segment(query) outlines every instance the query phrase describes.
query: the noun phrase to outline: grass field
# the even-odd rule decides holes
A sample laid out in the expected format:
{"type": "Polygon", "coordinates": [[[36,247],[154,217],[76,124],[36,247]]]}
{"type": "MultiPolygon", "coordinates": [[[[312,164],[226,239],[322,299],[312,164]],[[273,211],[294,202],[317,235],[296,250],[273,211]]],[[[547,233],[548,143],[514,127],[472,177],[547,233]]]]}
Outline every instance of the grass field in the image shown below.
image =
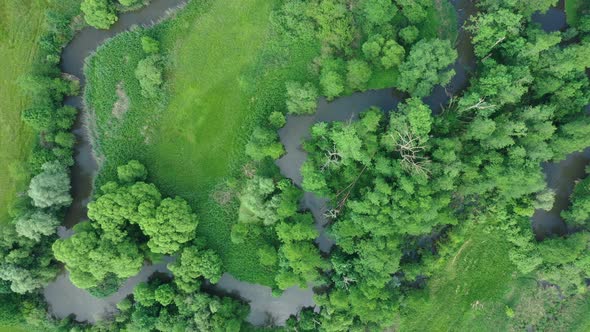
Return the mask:
{"type": "Polygon", "coordinates": [[[207,239],[208,245],[220,253],[229,272],[240,279],[269,285],[274,283],[274,272],[259,266],[256,252],[261,241],[253,241],[237,246],[230,242],[230,230],[237,217],[236,203],[221,207],[211,197],[220,184],[232,177],[239,176],[241,167],[245,161],[244,146],[253,127],[271,111],[284,108],[284,82],[290,79],[312,79],[308,66],[318,49],[317,45],[294,45],[290,48],[276,47],[274,37],[269,30],[269,14],[278,1],[255,0],[241,1],[222,0],[208,3],[192,2],[174,19],[148,32],[161,39],[163,49],[169,50],[168,94],[161,103],[142,98],[133,72],[137,63],[143,56],[140,44],[140,31],[119,35],[101,48],[89,62],[85,73],[89,82],[86,99],[95,111],[98,130],[99,153],[106,157],[98,180],[99,184],[113,178],[116,165],[134,157],[147,165],[151,178],[167,195],[179,195],[188,199],[201,217],[199,233],[207,239]],[[123,94],[128,98],[128,109],[116,118],[113,114],[113,105],[123,94]]]}
{"type": "Polygon", "coordinates": [[[9,220],[8,212],[14,201],[17,194],[25,189],[28,180],[26,174],[21,171],[24,167],[34,142],[34,136],[31,130],[21,121],[20,113],[30,102],[26,97],[22,95],[17,83],[19,76],[30,73],[37,49],[37,43],[43,32],[44,11],[46,7],[45,2],[35,1],[0,1],[0,96],[0,151],[0,204],[0,224],[9,220]]]}
{"type": "Polygon", "coordinates": [[[459,248],[454,256],[448,259],[443,267],[428,280],[426,289],[410,297],[399,327],[401,331],[509,331],[509,320],[506,314],[506,306],[513,307],[522,293],[535,287],[536,283],[533,279],[519,277],[515,267],[508,258],[508,251],[511,245],[500,236],[489,234],[474,228],[468,235],[463,245],[459,248]]]}

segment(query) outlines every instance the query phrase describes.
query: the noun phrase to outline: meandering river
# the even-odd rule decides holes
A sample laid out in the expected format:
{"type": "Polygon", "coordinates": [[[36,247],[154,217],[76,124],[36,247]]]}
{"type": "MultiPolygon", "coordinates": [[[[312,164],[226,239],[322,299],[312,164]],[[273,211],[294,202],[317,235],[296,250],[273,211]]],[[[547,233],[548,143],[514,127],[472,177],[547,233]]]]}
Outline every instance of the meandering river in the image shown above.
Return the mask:
{"type": "MultiPolygon", "coordinates": [[[[392,88],[358,93],[329,102],[320,98],[317,113],[309,116],[288,116],[287,125],[279,131],[281,141],[285,146],[286,154],[276,162],[283,175],[293,180],[297,185],[301,185],[300,167],[306,159],[306,154],[301,147],[302,141],[308,137],[310,127],[317,122],[343,121],[357,118],[359,113],[372,106],[376,106],[386,111],[394,110],[403,95],[392,88]]],[[[93,322],[116,311],[115,304],[130,294],[137,283],[147,280],[154,272],[168,273],[165,262],[151,266],[146,265],[137,276],[131,278],[114,294],[106,298],[99,299],[72,285],[66,272],[45,288],[44,294],[53,314],[59,317],[74,315],[76,320],[93,322]]],[[[184,0],[152,0],[150,5],[134,12],[121,14],[117,23],[110,30],[99,30],[89,27],[80,30],[62,53],[61,71],[78,76],[83,87],[85,82],[83,71],[84,61],[97,47],[108,39],[137,25],[150,25],[165,17],[167,12],[183,5],[184,0]]],[[[281,297],[273,297],[269,287],[239,281],[228,274],[224,274],[223,279],[211,290],[237,296],[249,302],[251,310],[248,320],[255,325],[262,325],[269,321],[281,324],[292,314],[304,307],[314,306],[313,291],[309,289],[289,288],[281,297]]],[[[549,186],[557,191],[557,200],[552,211],[537,211],[533,219],[533,226],[537,235],[542,238],[548,234],[565,232],[565,227],[558,214],[566,206],[575,180],[583,175],[583,170],[590,160],[590,149],[582,153],[572,154],[562,163],[544,165],[549,186]]],[[[67,214],[64,226],[69,228],[86,218],[86,207],[92,195],[94,178],[100,164],[95,160],[83,119],[85,115],[81,111],[73,130],[77,138],[75,149],[75,164],[72,168],[72,193],[74,201],[67,214]]],[[[450,84],[445,87],[437,86],[429,97],[423,99],[436,113],[447,103],[450,97],[457,94],[468,85],[469,72],[475,68],[475,59],[468,34],[460,28],[456,46],[460,56],[453,67],[457,73],[450,84]]],[[[324,231],[327,220],[324,216],[327,201],[307,192],[300,205],[313,213],[320,236],[316,241],[323,252],[328,253],[333,243],[324,231]]],[[[543,25],[544,29],[550,31],[565,28],[565,17],[562,4],[544,15],[535,14],[535,20],[543,25]]],[[[451,0],[457,11],[460,27],[476,10],[471,0],[451,0]]],[[[70,97],[65,100],[66,104],[83,109],[82,97],[70,97]]],[[[62,227],[59,232],[62,237],[70,236],[72,231],[62,227]]]]}

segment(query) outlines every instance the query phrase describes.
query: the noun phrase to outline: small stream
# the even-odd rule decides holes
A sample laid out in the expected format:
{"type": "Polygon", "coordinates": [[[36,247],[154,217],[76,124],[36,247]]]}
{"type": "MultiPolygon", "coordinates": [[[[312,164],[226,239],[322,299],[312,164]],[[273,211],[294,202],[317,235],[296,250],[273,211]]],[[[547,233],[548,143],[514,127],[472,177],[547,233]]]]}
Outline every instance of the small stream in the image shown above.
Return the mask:
{"type": "MultiPolygon", "coordinates": [[[[307,116],[287,116],[287,125],[279,131],[280,140],[285,146],[286,154],[276,162],[283,175],[291,179],[300,186],[302,181],[300,168],[307,156],[300,144],[309,137],[309,130],[314,123],[353,120],[362,112],[372,106],[376,106],[387,112],[393,111],[404,95],[390,88],[357,93],[328,102],[320,98],[317,113],[307,116]]],[[[136,284],[146,280],[155,272],[169,273],[164,263],[144,266],[138,275],[127,280],[118,292],[106,298],[99,299],[72,285],[66,272],[44,289],[44,294],[53,314],[59,317],[74,315],[76,320],[93,322],[116,312],[115,304],[131,293],[136,284]]],[[[215,293],[229,294],[239,297],[250,303],[251,311],[247,320],[254,325],[262,325],[271,321],[281,326],[291,314],[297,313],[302,307],[314,306],[312,289],[289,288],[279,297],[273,297],[269,287],[240,281],[225,273],[219,283],[209,288],[215,293]]],[[[134,12],[121,14],[117,23],[108,31],[88,27],[78,32],[73,40],[62,52],[61,71],[78,76],[83,89],[85,81],[83,73],[84,61],[97,47],[108,39],[137,25],[150,25],[165,17],[167,11],[183,5],[186,0],[152,0],[150,5],[134,12]]],[[[84,122],[84,115],[81,111],[73,130],[77,138],[75,149],[75,165],[71,168],[73,204],[68,210],[64,225],[69,228],[88,217],[86,207],[92,196],[94,178],[99,168],[99,163],[95,160],[84,122]]],[[[557,190],[557,198],[554,210],[547,212],[537,211],[532,220],[537,235],[563,231],[558,227],[559,213],[567,204],[574,180],[583,175],[583,167],[590,161],[590,149],[581,154],[572,154],[562,163],[544,165],[549,186],[557,190]]],[[[475,69],[475,59],[467,31],[460,29],[456,47],[460,56],[453,67],[457,73],[446,87],[437,86],[431,95],[423,99],[435,112],[439,112],[452,96],[460,92],[468,85],[469,73],[475,69]]],[[[334,242],[324,232],[327,221],[324,215],[328,201],[306,192],[300,205],[313,213],[320,235],[316,241],[321,251],[328,254],[334,242]]],[[[551,10],[547,15],[536,15],[535,19],[542,23],[545,29],[562,29],[565,19],[562,10],[551,10]]],[[[475,10],[471,0],[450,0],[457,10],[460,27],[475,10]]],[[[83,109],[82,97],[68,97],[64,103],[83,109]]],[[[70,236],[73,232],[63,227],[58,232],[63,237],[70,236]]]]}

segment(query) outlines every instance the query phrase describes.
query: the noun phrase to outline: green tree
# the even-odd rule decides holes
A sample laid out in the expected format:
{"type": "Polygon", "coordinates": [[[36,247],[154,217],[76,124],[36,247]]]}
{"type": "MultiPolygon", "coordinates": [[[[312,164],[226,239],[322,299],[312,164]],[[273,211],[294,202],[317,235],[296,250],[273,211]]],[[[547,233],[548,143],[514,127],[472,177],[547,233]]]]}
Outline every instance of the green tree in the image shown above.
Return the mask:
{"type": "Polygon", "coordinates": [[[54,207],[58,208],[70,205],[72,201],[72,197],[70,195],[70,181],[68,172],[66,167],[62,166],[58,161],[43,164],[41,173],[32,178],[30,183],[28,193],[29,197],[33,200],[33,204],[37,207],[44,208],[54,207]]]}
{"type": "Polygon", "coordinates": [[[324,94],[328,100],[332,100],[336,97],[340,95],[344,92],[344,85],[343,80],[340,74],[334,71],[327,71],[323,70],[320,79],[320,84],[322,88],[324,94]]]}
{"type": "Polygon", "coordinates": [[[286,82],[287,99],[286,102],[288,112],[291,114],[312,114],[316,111],[317,105],[318,93],[316,87],[311,83],[307,82],[303,84],[296,82],[286,82]]]}
{"type": "Polygon", "coordinates": [[[117,21],[118,17],[117,17],[113,3],[109,0],[84,0],[81,4],[81,9],[84,14],[85,19],[88,24],[95,27],[99,29],[107,29],[113,24],[117,21]]]}
{"type": "Polygon", "coordinates": [[[267,157],[274,159],[277,159],[284,154],[284,147],[279,141],[278,133],[274,130],[263,127],[256,127],[251,135],[250,139],[246,145],[245,150],[246,154],[256,161],[260,161],[267,157]]]}
{"type": "Polygon", "coordinates": [[[506,41],[518,35],[522,27],[523,16],[506,9],[501,9],[492,13],[483,13],[475,17],[473,24],[467,27],[474,34],[472,41],[474,45],[475,53],[478,57],[483,58],[497,47],[506,41]]]}
{"type": "Polygon", "coordinates": [[[75,234],[66,239],[59,239],[52,245],[55,258],[64,263],[70,274],[70,278],[73,284],[80,288],[87,288],[96,287],[112,273],[121,279],[128,278],[137,274],[143,265],[144,257],[139,251],[138,244],[126,239],[114,242],[102,236],[100,232],[93,229],[89,223],[85,222],[75,227],[75,234]]]}
{"type": "Polygon", "coordinates": [[[436,84],[443,85],[448,84],[455,73],[453,69],[448,69],[449,65],[453,64],[457,57],[457,53],[452,47],[448,40],[433,39],[431,40],[422,40],[414,45],[404,63],[400,64],[400,75],[398,79],[397,85],[400,90],[409,92],[412,96],[423,97],[428,95],[436,84]]]}
{"type": "Polygon", "coordinates": [[[144,234],[149,237],[147,244],[151,251],[155,253],[170,254],[174,253],[180,249],[183,244],[195,239],[195,231],[198,223],[198,219],[186,201],[179,197],[173,198],[167,198],[161,201],[160,205],[156,208],[154,216],[145,216],[137,221],[144,234]]]}
{"type": "Polygon", "coordinates": [[[202,277],[207,279],[212,283],[217,283],[220,279],[223,272],[221,259],[215,252],[209,249],[205,250],[200,250],[194,246],[185,247],[177,261],[167,265],[174,275],[174,281],[179,289],[187,293],[193,292],[199,288],[201,283],[200,278],[202,277]]]}
{"type": "Polygon", "coordinates": [[[140,61],[139,62],[135,71],[135,75],[139,82],[141,87],[142,95],[147,98],[154,98],[159,94],[161,86],[163,82],[162,70],[163,72],[161,56],[156,55],[152,55],[140,61]]]}
{"type": "Polygon", "coordinates": [[[20,235],[35,241],[40,241],[43,236],[49,236],[55,234],[57,226],[60,226],[60,221],[53,215],[43,211],[44,210],[35,210],[27,213],[14,220],[16,232],[20,235]]]}
{"type": "Polygon", "coordinates": [[[356,90],[360,90],[362,91],[366,89],[367,84],[371,77],[372,73],[370,66],[365,62],[361,60],[350,60],[347,65],[347,79],[348,85],[351,89],[356,90]]]}
{"type": "Polygon", "coordinates": [[[389,40],[384,44],[383,51],[383,55],[381,58],[381,63],[384,68],[388,69],[399,66],[403,61],[405,55],[405,51],[403,47],[393,40],[389,40]]]}
{"type": "Polygon", "coordinates": [[[136,160],[131,160],[125,165],[117,167],[117,175],[119,180],[123,183],[133,183],[139,181],[145,181],[147,177],[147,171],[144,165],[136,160]]]}

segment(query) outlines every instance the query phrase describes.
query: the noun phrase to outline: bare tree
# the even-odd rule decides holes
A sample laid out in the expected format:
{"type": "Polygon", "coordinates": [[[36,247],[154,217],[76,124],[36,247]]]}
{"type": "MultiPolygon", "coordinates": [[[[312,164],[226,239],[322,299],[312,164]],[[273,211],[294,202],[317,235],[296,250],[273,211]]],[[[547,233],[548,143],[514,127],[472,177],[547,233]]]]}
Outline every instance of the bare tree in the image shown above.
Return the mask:
{"type": "Polygon", "coordinates": [[[390,134],[390,136],[396,144],[396,149],[402,158],[401,163],[403,168],[408,171],[417,173],[425,176],[429,176],[430,172],[427,167],[430,162],[430,160],[422,154],[425,149],[419,138],[414,136],[406,127],[402,130],[390,134]]]}

